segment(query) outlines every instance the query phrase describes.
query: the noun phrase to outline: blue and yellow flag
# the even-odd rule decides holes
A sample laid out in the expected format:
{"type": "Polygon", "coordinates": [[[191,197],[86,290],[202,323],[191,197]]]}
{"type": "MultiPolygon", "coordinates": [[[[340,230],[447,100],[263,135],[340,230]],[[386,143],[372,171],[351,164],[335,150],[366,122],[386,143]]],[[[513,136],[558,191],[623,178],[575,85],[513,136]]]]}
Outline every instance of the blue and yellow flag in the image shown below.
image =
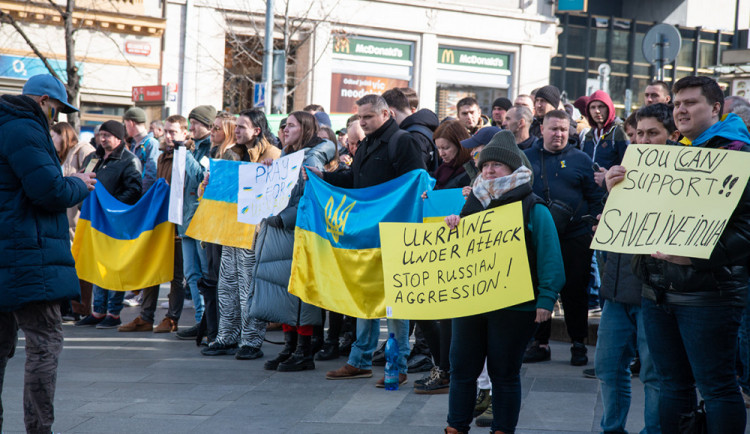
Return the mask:
{"type": "Polygon", "coordinates": [[[424,201],[423,218],[423,222],[442,222],[446,216],[453,214],[459,215],[465,202],[465,199],[462,193],[462,188],[449,189],[437,190],[428,192],[428,197],[424,201]]]}
{"type": "Polygon", "coordinates": [[[120,291],[137,290],[171,281],[173,277],[175,232],[173,224],[168,221],[169,197],[169,187],[165,180],[159,179],[135,205],[126,205],[114,198],[100,183],[84,202],[76,229],[72,250],[79,278],[106,289],[120,291]]]}
{"type": "Polygon", "coordinates": [[[239,166],[246,163],[227,160],[221,160],[211,159],[210,164],[210,178],[202,198],[187,230],[186,235],[195,239],[222,245],[248,249],[252,248],[255,229],[255,225],[238,222],[238,200],[239,166]]]}
{"type": "Polygon", "coordinates": [[[359,318],[380,318],[385,316],[384,285],[379,228],[379,222],[422,222],[422,193],[432,189],[435,181],[423,170],[415,170],[383,184],[361,189],[345,189],[331,186],[312,174],[306,185],[304,194],[299,203],[295,233],[294,254],[289,288],[289,292],[306,302],[326,309],[359,318]]]}

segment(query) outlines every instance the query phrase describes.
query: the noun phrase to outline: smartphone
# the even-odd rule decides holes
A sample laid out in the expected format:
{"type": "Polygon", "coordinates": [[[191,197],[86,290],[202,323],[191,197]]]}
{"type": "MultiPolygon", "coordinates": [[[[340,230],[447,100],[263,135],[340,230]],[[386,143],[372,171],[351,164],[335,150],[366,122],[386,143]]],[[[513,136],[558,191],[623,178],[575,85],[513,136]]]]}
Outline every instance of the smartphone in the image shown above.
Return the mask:
{"type": "Polygon", "coordinates": [[[592,166],[592,167],[595,172],[599,172],[601,168],[595,161],[592,166]]]}
{"type": "Polygon", "coordinates": [[[99,161],[99,159],[97,158],[92,158],[89,162],[84,171],[82,172],[85,173],[93,172],[94,168],[95,168],[99,161]]]}

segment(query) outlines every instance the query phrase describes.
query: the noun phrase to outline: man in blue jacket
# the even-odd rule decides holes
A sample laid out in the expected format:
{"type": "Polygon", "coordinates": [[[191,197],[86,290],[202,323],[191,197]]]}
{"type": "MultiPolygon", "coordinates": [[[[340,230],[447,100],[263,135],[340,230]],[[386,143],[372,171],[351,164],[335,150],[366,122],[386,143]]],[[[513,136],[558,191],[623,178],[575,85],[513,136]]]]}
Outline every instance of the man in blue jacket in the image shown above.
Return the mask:
{"type": "MultiPolygon", "coordinates": [[[[25,83],[22,96],[0,95],[0,222],[0,250],[4,253],[0,268],[0,390],[7,361],[14,354],[19,326],[25,334],[26,367],[24,383],[24,419],[27,432],[49,433],[54,419],[53,407],[58,357],[62,349],[63,336],[59,300],[79,297],[80,290],[70,246],[66,209],[80,203],[94,187],[96,181],[91,173],[63,177],[60,163],[48,130],[59,112],[69,113],[78,110],[67,102],[65,86],[50,74],[33,76],[25,83]]],[[[0,404],[0,431],[2,427],[2,408],[0,404]]]]}

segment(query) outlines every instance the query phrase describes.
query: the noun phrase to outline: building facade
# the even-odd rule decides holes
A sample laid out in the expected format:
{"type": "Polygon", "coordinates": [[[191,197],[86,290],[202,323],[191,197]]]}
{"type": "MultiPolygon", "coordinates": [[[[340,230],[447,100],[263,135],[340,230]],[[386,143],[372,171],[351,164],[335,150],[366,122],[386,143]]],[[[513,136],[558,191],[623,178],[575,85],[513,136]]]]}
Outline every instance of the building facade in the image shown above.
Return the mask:
{"type": "MultiPolygon", "coordinates": [[[[127,107],[133,105],[133,85],[158,85],[161,81],[162,38],[166,25],[160,2],[156,0],[114,0],[108,1],[78,0],[73,15],[76,63],[81,77],[81,87],[78,104],[81,109],[81,124],[85,129],[106,120],[120,118],[127,107]]],[[[67,79],[66,64],[66,45],[61,12],[50,4],[0,0],[0,9],[15,20],[32,43],[42,54],[63,80],[67,79]]],[[[43,63],[20,33],[9,24],[0,25],[0,93],[20,93],[24,83],[32,75],[49,72],[43,63]]],[[[151,110],[153,118],[162,117],[159,106],[151,110]]],[[[66,6],[66,0],[57,0],[57,4],[64,10],[66,6]]]]}
{"type": "MultiPolygon", "coordinates": [[[[464,96],[475,96],[487,114],[495,97],[526,93],[549,82],[550,60],[557,51],[557,20],[553,14],[553,5],[546,1],[488,0],[436,0],[428,3],[421,0],[377,0],[319,1],[275,0],[274,48],[286,55],[285,67],[286,77],[279,80],[286,88],[275,111],[288,112],[311,103],[320,104],[332,113],[353,113],[355,99],[367,93],[380,93],[392,87],[412,87],[418,92],[422,107],[433,109],[441,116],[455,115],[455,103],[464,96]]],[[[211,104],[234,111],[252,106],[256,84],[261,82],[262,44],[265,19],[265,2],[190,0],[169,0],[166,11],[167,23],[164,57],[164,80],[179,83],[178,99],[170,109],[185,112],[198,104],[211,104]]]]}

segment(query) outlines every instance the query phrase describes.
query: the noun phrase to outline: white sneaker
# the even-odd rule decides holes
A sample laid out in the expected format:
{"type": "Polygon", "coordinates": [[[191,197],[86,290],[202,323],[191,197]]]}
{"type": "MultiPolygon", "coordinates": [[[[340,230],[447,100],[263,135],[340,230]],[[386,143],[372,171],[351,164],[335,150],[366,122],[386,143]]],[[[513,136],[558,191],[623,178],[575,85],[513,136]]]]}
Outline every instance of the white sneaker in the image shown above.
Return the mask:
{"type": "Polygon", "coordinates": [[[141,305],[140,299],[139,301],[136,296],[132,298],[123,300],[123,304],[130,307],[136,307],[141,305]]]}
{"type": "Polygon", "coordinates": [[[169,302],[163,302],[158,306],[163,309],[168,309],[169,305],[169,302]]]}

